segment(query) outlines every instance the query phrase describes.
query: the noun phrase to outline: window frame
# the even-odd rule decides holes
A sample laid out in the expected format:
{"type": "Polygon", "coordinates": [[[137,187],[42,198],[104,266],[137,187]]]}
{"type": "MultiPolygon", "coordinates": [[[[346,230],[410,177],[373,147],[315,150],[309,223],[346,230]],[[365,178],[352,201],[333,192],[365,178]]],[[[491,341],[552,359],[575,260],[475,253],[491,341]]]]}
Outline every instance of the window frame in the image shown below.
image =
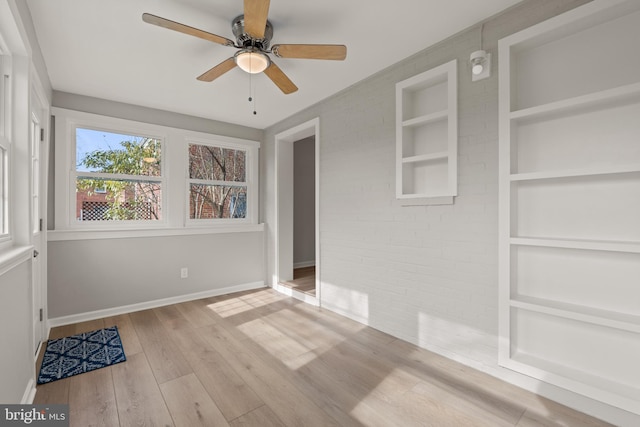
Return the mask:
{"type": "MultiPolygon", "coordinates": [[[[87,125],[81,122],[76,122],[71,128],[71,133],[73,137],[71,156],[70,186],[76,191],[78,179],[86,178],[119,181],[153,182],[158,184],[163,192],[166,187],[165,170],[163,158],[166,144],[164,137],[151,134],[143,130],[138,131],[134,128],[114,128],[101,126],[87,125]],[[82,129],[154,139],[160,141],[160,159],[160,177],[141,175],[134,175],[99,172],[86,172],[77,170],[77,142],[76,137],[78,129],[82,129]]],[[[143,228],[154,227],[166,223],[165,215],[166,207],[166,198],[162,197],[160,206],[161,212],[161,218],[157,220],[141,220],[83,221],[75,218],[75,212],[77,208],[77,197],[69,197],[70,204],[69,209],[69,220],[74,222],[76,227],[83,228],[102,228],[113,229],[118,227],[125,228],[143,228]]]]}
{"type": "MultiPolygon", "coordinates": [[[[125,129],[117,128],[110,128],[91,126],[75,123],[71,130],[73,137],[72,158],[73,156],[70,183],[74,190],[77,188],[77,179],[102,179],[112,181],[125,181],[150,182],[160,185],[161,190],[165,188],[164,165],[162,158],[166,144],[164,138],[137,131],[132,128],[125,129]],[[104,172],[92,172],[78,171],[76,168],[78,163],[77,154],[77,129],[81,129],[153,139],[160,141],[160,154],[161,158],[160,167],[160,176],[134,175],[104,172]]],[[[165,199],[163,196],[160,206],[161,218],[157,220],[124,220],[102,221],[83,221],[75,218],[75,212],[77,208],[77,198],[72,197],[70,192],[69,220],[75,222],[77,226],[81,227],[100,228],[113,228],[110,224],[119,224],[125,227],[139,227],[144,228],[148,226],[154,226],[165,222],[164,216],[165,212],[165,199]]]]}
{"type": "Polygon", "coordinates": [[[55,169],[54,192],[56,202],[54,206],[54,229],[48,233],[58,239],[112,238],[125,236],[176,235],[199,233],[210,233],[242,232],[263,228],[258,222],[259,214],[259,141],[225,136],[112,117],[53,106],[50,113],[54,116],[55,130],[55,169]],[[150,221],[75,221],[76,144],[75,140],[77,127],[124,134],[145,136],[161,140],[162,182],[162,219],[150,221]],[[193,220],[189,219],[188,192],[189,165],[188,144],[205,144],[245,151],[246,157],[245,169],[247,188],[247,218],[193,220]]]}
{"type": "Polygon", "coordinates": [[[13,110],[12,95],[12,82],[11,57],[5,53],[6,49],[3,49],[2,39],[0,37],[0,246],[4,246],[9,245],[12,239],[11,234],[11,209],[10,178],[12,138],[12,114],[13,110]]]}
{"type": "Polygon", "coordinates": [[[259,144],[254,141],[217,137],[211,138],[187,138],[184,148],[186,160],[185,171],[185,207],[184,211],[185,223],[186,227],[203,227],[248,224],[258,224],[258,194],[257,173],[259,144]],[[244,218],[190,218],[190,190],[191,184],[218,185],[225,185],[237,187],[246,187],[246,202],[247,210],[244,218]],[[189,176],[190,165],[189,160],[189,145],[202,145],[225,149],[241,151],[245,152],[245,181],[224,181],[193,179],[189,176]]]}

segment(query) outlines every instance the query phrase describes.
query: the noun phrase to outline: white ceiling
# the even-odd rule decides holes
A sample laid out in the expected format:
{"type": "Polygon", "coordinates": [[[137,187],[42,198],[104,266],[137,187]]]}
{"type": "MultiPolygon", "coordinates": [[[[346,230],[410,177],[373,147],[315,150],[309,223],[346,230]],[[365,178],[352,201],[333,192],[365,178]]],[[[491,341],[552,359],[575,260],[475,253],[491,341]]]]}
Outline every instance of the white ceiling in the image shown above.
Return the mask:
{"type": "Polygon", "coordinates": [[[276,58],[276,63],[300,89],[295,94],[285,95],[263,74],[253,76],[257,115],[253,115],[253,106],[248,100],[250,89],[250,76],[236,68],[210,83],[197,81],[196,77],[216,64],[232,56],[236,50],[166,29],[144,23],[141,14],[147,12],[232,39],[231,20],[243,12],[243,1],[234,0],[27,0],[52,85],[55,90],[139,105],[263,129],[387,67],[516,3],[521,0],[324,0],[320,1],[288,0],[271,0],[269,19],[275,29],[272,43],[323,43],[348,45],[347,59],[343,62],[276,58]]]}

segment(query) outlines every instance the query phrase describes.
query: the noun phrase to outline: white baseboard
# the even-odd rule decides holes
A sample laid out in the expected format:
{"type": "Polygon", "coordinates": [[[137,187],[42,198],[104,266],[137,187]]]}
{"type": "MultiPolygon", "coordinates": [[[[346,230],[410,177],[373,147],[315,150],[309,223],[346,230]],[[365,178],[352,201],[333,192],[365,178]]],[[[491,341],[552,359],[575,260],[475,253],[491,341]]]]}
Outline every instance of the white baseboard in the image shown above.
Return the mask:
{"type": "Polygon", "coordinates": [[[299,268],[301,268],[315,266],[316,262],[315,260],[311,260],[309,261],[305,261],[294,263],[293,266],[294,269],[299,268]]]}
{"type": "Polygon", "coordinates": [[[270,286],[275,290],[284,295],[289,296],[306,303],[315,306],[319,306],[319,301],[317,297],[308,294],[276,283],[270,286]]]}
{"type": "Polygon", "coordinates": [[[36,392],[35,383],[34,379],[30,379],[28,383],[22,398],[20,404],[32,404],[35,397],[36,392]]]}
{"type": "Polygon", "coordinates": [[[48,324],[49,328],[71,324],[113,316],[179,303],[189,301],[206,298],[265,287],[265,283],[261,281],[205,291],[139,303],[77,314],[48,319],[48,324]]]}

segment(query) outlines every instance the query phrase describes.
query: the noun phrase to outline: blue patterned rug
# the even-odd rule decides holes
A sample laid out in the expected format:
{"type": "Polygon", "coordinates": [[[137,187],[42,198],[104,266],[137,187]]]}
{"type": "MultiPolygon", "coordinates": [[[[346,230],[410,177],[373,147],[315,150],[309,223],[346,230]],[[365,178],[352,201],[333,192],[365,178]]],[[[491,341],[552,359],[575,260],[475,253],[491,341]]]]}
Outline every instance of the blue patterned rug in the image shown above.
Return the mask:
{"type": "Polygon", "coordinates": [[[49,340],[46,349],[40,370],[37,383],[42,384],[105,367],[117,363],[124,362],[126,358],[118,331],[117,326],[111,327],[58,339],[49,340]]]}

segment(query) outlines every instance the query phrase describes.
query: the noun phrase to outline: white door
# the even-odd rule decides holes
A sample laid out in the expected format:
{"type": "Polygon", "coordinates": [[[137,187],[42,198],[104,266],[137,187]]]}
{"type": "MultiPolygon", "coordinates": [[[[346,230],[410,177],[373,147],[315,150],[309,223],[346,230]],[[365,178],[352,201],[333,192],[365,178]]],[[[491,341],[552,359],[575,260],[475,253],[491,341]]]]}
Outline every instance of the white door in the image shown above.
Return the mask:
{"type": "Polygon", "coordinates": [[[44,125],[45,109],[37,99],[32,102],[31,127],[30,135],[31,143],[32,177],[31,188],[31,223],[33,251],[32,270],[33,327],[34,352],[37,353],[44,336],[44,325],[43,268],[42,255],[44,243],[43,218],[43,172],[46,168],[42,158],[45,132],[44,125]]]}

